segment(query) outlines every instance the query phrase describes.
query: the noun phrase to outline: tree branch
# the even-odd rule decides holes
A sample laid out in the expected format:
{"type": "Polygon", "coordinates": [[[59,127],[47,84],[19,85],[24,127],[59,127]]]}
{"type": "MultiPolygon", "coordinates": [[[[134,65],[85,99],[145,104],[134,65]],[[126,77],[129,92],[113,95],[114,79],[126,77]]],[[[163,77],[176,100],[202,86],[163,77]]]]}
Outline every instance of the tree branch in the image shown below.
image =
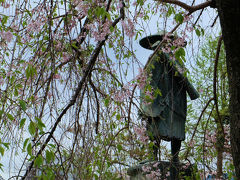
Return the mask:
{"type": "Polygon", "coordinates": [[[156,0],[160,2],[173,4],[177,5],[190,12],[194,12],[201,9],[205,8],[211,5],[212,3],[212,1],[207,1],[201,4],[193,6],[187,5],[187,4],[177,0],[156,0]]]}
{"type": "MultiPolygon", "coordinates": [[[[198,120],[193,133],[191,138],[190,142],[192,142],[197,130],[197,128],[204,113],[207,108],[212,100],[214,100],[214,98],[213,98],[209,99],[209,100],[206,104],[201,113],[198,120]]],[[[187,159],[190,149],[191,148],[187,148],[187,150],[185,154],[185,159],[187,159]]]]}
{"type": "MultiPolygon", "coordinates": [[[[53,136],[53,134],[55,131],[58,125],[61,121],[62,117],[66,114],[70,107],[74,105],[85,83],[91,72],[99,54],[102,47],[105,43],[105,42],[108,38],[108,35],[106,35],[105,39],[101,41],[98,42],[96,47],[91,56],[90,55],[90,59],[86,69],[85,70],[82,78],[77,87],[73,96],[69,103],[63,110],[57,119],[49,135],[44,143],[38,152],[35,157],[30,164],[27,170],[22,178],[22,180],[26,179],[26,178],[28,174],[31,170],[37,157],[42,153],[53,136]]],[[[120,12],[120,16],[112,23],[112,27],[115,27],[120,20],[124,17],[124,12],[122,9],[120,12]]]]}
{"type": "Polygon", "coordinates": [[[219,112],[218,104],[217,89],[217,71],[219,56],[221,48],[222,36],[221,36],[218,41],[217,51],[216,54],[214,67],[214,71],[213,86],[214,100],[216,108],[216,112],[217,112],[218,119],[216,123],[220,123],[221,128],[224,135],[224,129],[221,118],[219,112]]]}

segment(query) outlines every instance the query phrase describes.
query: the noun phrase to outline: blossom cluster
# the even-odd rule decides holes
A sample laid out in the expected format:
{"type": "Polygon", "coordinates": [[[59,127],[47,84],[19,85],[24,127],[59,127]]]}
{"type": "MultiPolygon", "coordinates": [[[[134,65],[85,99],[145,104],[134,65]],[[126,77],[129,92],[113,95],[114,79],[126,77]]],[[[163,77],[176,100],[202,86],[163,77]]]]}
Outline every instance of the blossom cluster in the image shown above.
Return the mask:
{"type": "Polygon", "coordinates": [[[138,128],[140,127],[135,126],[134,129],[135,133],[137,134],[137,138],[142,142],[145,144],[147,144],[148,143],[149,137],[148,137],[146,132],[146,128],[144,127],[138,128]]]}
{"type": "MultiPolygon", "coordinates": [[[[206,141],[206,145],[211,147],[212,146],[216,145],[217,141],[217,134],[216,132],[212,133],[211,133],[208,131],[206,131],[205,137],[206,141]]],[[[224,148],[226,149],[230,149],[230,130],[229,125],[225,125],[224,128],[225,139],[224,140],[224,148]]]]}
{"type": "Polygon", "coordinates": [[[142,170],[143,174],[146,174],[146,178],[154,180],[162,179],[163,177],[163,180],[167,180],[167,176],[168,177],[170,176],[170,172],[169,171],[164,175],[163,175],[158,167],[159,163],[160,162],[157,162],[151,165],[149,164],[150,165],[146,165],[142,166],[142,170]]]}
{"type": "Polygon", "coordinates": [[[91,24],[93,25],[89,27],[91,27],[92,34],[95,39],[95,41],[100,41],[104,40],[107,35],[110,34],[110,29],[112,22],[108,20],[105,20],[107,21],[102,24],[101,22],[98,22],[98,29],[95,24],[91,24]]]}
{"type": "Polygon", "coordinates": [[[124,90],[119,90],[114,93],[113,98],[115,101],[119,102],[123,102],[123,101],[131,96],[131,93],[129,89],[122,89],[124,90]]]}
{"type": "Polygon", "coordinates": [[[135,26],[132,20],[130,19],[125,20],[121,21],[123,29],[124,29],[126,35],[131,38],[135,35],[135,26]]]}
{"type": "Polygon", "coordinates": [[[81,19],[85,17],[88,13],[88,11],[90,7],[88,3],[86,2],[88,1],[84,1],[74,0],[73,3],[76,7],[76,8],[78,11],[78,18],[81,19]]]}
{"type": "Polygon", "coordinates": [[[142,68],[139,68],[139,73],[136,77],[136,80],[138,84],[137,84],[140,89],[143,90],[146,85],[147,80],[148,76],[147,75],[142,68]]]}
{"type": "Polygon", "coordinates": [[[1,31],[0,34],[1,38],[4,40],[9,43],[10,41],[11,43],[11,41],[13,37],[13,36],[12,32],[8,31],[1,31]]]}
{"type": "Polygon", "coordinates": [[[4,7],[2,8],[9,8],[10,6],[10,4],[6,1],[2,1],[0,5],[4,7]]]}

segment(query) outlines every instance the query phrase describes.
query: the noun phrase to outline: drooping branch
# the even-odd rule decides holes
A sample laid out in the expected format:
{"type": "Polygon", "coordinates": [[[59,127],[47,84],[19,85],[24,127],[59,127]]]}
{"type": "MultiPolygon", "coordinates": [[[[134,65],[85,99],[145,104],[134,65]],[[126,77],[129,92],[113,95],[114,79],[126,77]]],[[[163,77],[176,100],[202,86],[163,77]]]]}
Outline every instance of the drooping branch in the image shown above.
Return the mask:
{"type": "MultiPolygon", "coordinates": [[[[200,115],[196,125],[190,141],[191,142],[193,142],[193,139],[196,133],[197,129],[198,126],[201,120],[203,115],[205,112],[207,108],[211,102],[212,100],[213,102],[214,98],[210,98],[208,102],[207,102],[200,115]]],[[[184,157],[186,158],[184,159],[187,159],[190,149],[189,147],[186,152],[184,157]]]]}
{"type": "Polygon", "coordinates": [[[191,6],[187,4],[182,2],[183,1],[173,0],[156,0],[160,2],[173,4],[177,5],[190,12],[192,12],[205,8],[209,6],[211,6],[212,2],[213,1],[207,1],[201,4],[193,6],[191,6]]]}
{"type": "MultiPolygon", "coordinates": [[[[94,66],[98,56],[101,50],[103,45],[104,45],[106,40],[107,40],[109,35],[106,35],[105,39],[101,41],[98,42],[95,49],[90,57],[90,58],[89,62],[79,83],[70,101],[67,106],[66,106],[58,117],[46,140],[38,152],[35,157],[30,164],[27,170],[22,178],[22,180],[26,179],[26,178],[28,174],[31,170],[34,164],[34,162],[39,155],[41,155],[44,150],[49,142],[52,138],[55,131],[59,123],[61,122],[62,118],[67,112],[75,103],[79,95],[82,90],[84,85],[92,70],[94,66]]],[[[112,27],[115,27],[118,23],[120,20],[124,18],[124,12],[123,7],[120,11],[120,16],[112,23],[112,27]]]]}
{"type": "Polygon", "coordinates": [[[216,55],[215,60],[214,71],[213,86],[214,100],[216,108],[217,115],[218,117],[218,122],[216,123],[220,123],[222,129],[223,135],[224,133],[224,129],[221,118],[219,112],[218,104],[217,89],[217,71],[219,56],[221,48],[222,40],[222,36],[221,36],[218,41],[218,43],[216,55]]]}

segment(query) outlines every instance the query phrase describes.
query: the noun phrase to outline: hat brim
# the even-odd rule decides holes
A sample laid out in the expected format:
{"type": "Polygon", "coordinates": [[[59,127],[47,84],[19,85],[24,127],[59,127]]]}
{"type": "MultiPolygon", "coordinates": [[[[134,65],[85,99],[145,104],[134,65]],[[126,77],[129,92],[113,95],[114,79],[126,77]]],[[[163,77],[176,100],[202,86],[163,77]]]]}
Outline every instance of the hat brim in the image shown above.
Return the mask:
{"type": "MultiPolygon", "coordinates": [[[[154,34],[156,35],[152,35],[145,37],[139,41],[139,43],[142,47],[150,50],[154,50],[156,49],[158,44],[157,41],[159,41],[159,44],[163,39],[165,34],[154,34]]],[[[171,38],[173,40],[177,38],[177,36],[171,35],[168,37],[171,38]]],[[[186,40],[185,42],[184,40],[184,46],[183,46],[184,48],[187,44],[186,40]]]]}
{"type": "Polygon", "coordinates": [[[160,41],[160,43],[163,39],[163,35],[150,35],[152,36],[148,36],[143,38],[139,41],[139,43],[142,47],[150,50],[154,50],[156,47],[151,46],[156,43],[158,41],[160,41]]]}

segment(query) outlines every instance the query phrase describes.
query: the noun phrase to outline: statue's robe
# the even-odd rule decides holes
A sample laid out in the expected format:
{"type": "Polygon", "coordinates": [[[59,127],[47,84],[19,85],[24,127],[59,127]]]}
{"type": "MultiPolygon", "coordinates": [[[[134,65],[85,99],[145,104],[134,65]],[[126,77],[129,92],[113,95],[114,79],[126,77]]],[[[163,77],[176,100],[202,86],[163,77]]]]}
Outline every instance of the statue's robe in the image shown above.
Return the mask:
{"type": "Polygon", "coordinates": [[[177,61],[170,61],[169,57],[166,53],[159,52],[154,56],[152,61],[148,65],[146,69],[146,73],[148,74],[150,79],[149,84],[153,90],[153,94],[157,92],[161,92],[151,101],[145,101],[148,99],[146,93],[147,89],[150,87],[148,86],[141,90],[140,94],[141,98],[141,106],[142,114],[148,119],[147,128],[150,137],[154,139],[163,139],[169,141],[173,139],[181,140],[181,141],[185,139],[185,125],[187,110],[187,98],[186,96],[187,92],[192,100],[198,98],[199,96],[197,92],[187,79],[181,72],[182,65],[177,61]]]}

